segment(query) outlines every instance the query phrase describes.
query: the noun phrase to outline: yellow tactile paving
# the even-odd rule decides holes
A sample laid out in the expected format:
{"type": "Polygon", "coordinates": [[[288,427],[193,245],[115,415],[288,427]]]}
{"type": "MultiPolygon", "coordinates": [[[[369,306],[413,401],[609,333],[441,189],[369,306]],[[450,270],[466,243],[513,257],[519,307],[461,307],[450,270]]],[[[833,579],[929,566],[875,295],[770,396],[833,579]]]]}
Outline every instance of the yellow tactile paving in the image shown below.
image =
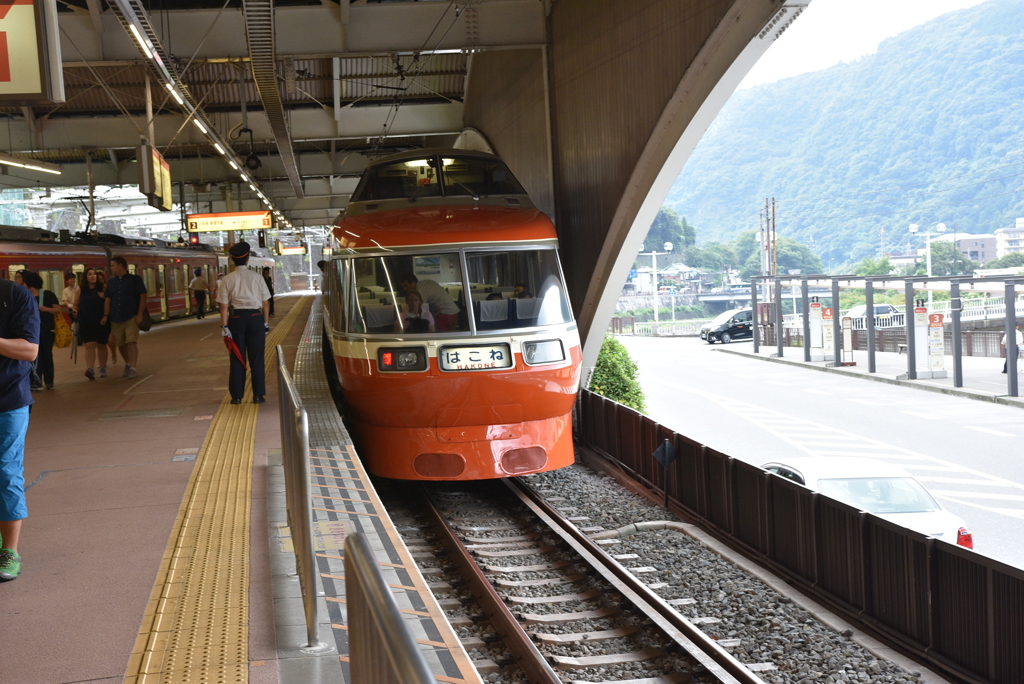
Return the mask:
{"type": "MultiPolygon", "coordinates": [[[[249,551],[252,461],[259,404],[230,405],[230,396],[226,394],[211,424],[189,482],[142,623],[125,675],[125,684],[243,683],[248,681],[249,551]]],[[[267,337],[265,360],[269,379],[276,368],[275,346],[282,341],[294,325],[309,298],[302,297],[267,337]]]]}

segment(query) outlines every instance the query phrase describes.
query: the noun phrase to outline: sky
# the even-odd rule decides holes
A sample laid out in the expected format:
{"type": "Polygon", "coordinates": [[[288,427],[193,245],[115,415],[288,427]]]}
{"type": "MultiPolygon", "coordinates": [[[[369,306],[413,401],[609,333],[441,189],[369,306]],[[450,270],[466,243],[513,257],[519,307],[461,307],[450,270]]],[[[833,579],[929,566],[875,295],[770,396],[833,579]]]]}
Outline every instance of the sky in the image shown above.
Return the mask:
{"type": "Polygon", "coordinates": [[[821,70],[842,62],[848,62],[875,52],[881,41],[928,21],[944,13],[981,4],[985,0],[812,0],[809,6],[769,49],[748,74],[738,88],[746,88],[813,71],[821,70]]]}

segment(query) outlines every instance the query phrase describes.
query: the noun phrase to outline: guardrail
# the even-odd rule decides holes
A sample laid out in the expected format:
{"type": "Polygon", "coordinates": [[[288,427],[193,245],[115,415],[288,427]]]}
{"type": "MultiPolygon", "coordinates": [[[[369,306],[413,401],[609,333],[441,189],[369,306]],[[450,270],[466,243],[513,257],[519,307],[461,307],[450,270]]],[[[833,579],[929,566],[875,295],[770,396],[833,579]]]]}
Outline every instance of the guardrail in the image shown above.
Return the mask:
{"type": "Polygon", "coordinates": [[[287,518],[291,533],[302,597],[307,629],[307,646],[301,650],[305,653],[315,653],[329,650],[330,646],[320,641],[318,635],[317,593],[315,549],[312,537],[313,521],[310,488],[308,417],[286,365],[282,348],[279,344],[276,348],[277,356],[283,467],[285,478],[287,518]]]}
{"type": "Polygon", "coordinates": [[[390,588],[380,572],[379,564],[364,534],[356,533],[345,537],[345,574],[351,683],[356,684],[433,684],[435,679],[408,628],[390,588]]]}
{"type": "Polygon", "coordinates": [[[996,684],[1020,684],[1024,679],[1024,615],[1024,572],[961,547],[920,534],[824,496],[682,436],[631,409],[583,389],[577,404],[577,437],[582,444],[614,461],[639,481],[707,527],[854,621],[868,626],[915,653],[921,659],[968,681],[996,684]],[[676,448],[677,458],[666,472],[651,455],[666,439],[676,448]]]}

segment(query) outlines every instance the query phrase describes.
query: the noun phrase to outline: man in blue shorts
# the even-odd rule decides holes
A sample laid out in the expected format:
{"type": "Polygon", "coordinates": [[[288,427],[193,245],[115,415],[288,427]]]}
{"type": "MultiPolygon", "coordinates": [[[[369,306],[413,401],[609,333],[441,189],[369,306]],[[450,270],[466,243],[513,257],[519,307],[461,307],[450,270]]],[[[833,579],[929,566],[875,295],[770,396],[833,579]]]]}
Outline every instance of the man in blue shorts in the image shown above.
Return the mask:
{"type": "Polygon", "coordinates": [[[27,288],[15,286],[11,281],[0,278],[0,582],[16,579],[21,571],[21,558],[17,551],[22,520],[28,516],[24,488],[24,447],[29,418],[29,407],[33,402],[30,387],[31,362],[37,357],[40,333],[38,304],[27,288]]]}

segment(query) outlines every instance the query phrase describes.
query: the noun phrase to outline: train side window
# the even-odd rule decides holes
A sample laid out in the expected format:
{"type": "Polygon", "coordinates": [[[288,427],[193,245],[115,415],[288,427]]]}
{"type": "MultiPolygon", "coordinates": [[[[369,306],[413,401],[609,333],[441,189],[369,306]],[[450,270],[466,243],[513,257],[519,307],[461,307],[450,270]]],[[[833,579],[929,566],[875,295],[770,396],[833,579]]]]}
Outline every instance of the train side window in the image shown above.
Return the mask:
{"type": "Polygon", "coordinates": [[[341,277],[345,279],[345,285],[348,290],[346,300],[346,304],[348,311],[348,332],[357,333],[363,333],[367,332],[365,299],[359,297],[359,289],[351,284],[352,271],[359,272],[359,262],[367,260],[359,259],[354,266],[352,259],[346,259],[344,270],[341,277]]]}
{"type": "Polygon", "coordinates": [[[155,274],[155,270],[151,268],[144,268],[142,271],[142,276],[147,292],[151,296],[156,296],[160,294],[157,285],[155,274]]]}
{"type": "Polygon", "coordinates": [[[138,268],[136,264],[133,264],[129,263],[128,266],[128,272],[134,275],[137,275],[138,268]]]}
{"type": "Polygon", "coordinates": [[[350,290],[349,283],[349,260],[332,260],[329,264],[329,276],[326,280],[329,285],[329,295],[331,303],[331,316],[334,329],[340,332],[344,332],[347,326],[346,313],[348,309],[346,305],[350,290]]]}
{"type": "Polygon", "coordinates": [[[63,271],[57,270],[48,270],[39,272],[43,280],[45,290],[49,290],[60,296],[64,287],[64,275],[63,271]]]}
{"type": "Polygon", "coordinates": [[[10,264],[8,268],[7,275],[6,277],[11,280],[13,280],[15,276],[19,271],[23,271],[27,270],[26,264],[10,264]]]}
{"type": "Polygon", "coordinates": [[[170,271],[170,276],[168,286],[169,294],[180,294],[182,291],[182,278],[181,271],[173,267],[170,271]]]}
{"type": "Polygon", "coordinates": [[[488,330],[556,325],[571,322],[572,318],[556,252],[553,248],[526,250],[490,251],[467,254],[467,266],[470,283],[486,283],[471,289],[473,314],[479,330],[488,330]],[[512,300],[504,310],[498,302],[499,296],[501,300],[512,300]]]}

